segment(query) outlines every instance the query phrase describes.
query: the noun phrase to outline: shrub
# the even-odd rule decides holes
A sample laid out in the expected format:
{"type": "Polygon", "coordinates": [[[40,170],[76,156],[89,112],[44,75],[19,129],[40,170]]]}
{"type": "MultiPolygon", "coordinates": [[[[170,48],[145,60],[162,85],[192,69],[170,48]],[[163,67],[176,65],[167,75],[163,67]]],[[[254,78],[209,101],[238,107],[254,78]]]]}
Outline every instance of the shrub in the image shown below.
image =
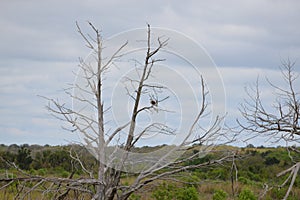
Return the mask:
{"type": "Polygon", "coordinates": [[[221,190],[216,190],[213,195],[213,200],[226,200],[228,195],[226,192],[220,189],[221,190]]]}
{"type": "Polygon", "coordinates": [[[247,185],[253,185],[253,181],[252,181],[247,178],[243,177],[239,177],[238,180],[239,182],[244,184],[247,185]]]}
{"type": "Polygon", "coordinates": [[[157,200],[172,200],[170,199],[179,200],[198,200],[199,198],[198,193],[195,187],[191,186],[192,187],[183,187],[181,188],[177,187],[173,184],[166,184],[165,182],[159,186],[152,194],[152,197],[157,200]]]}
{"type": "Polygon", "coordinates": [[[267,157],[264,163],[267,165],[272,165],[279,164],[280,163],[280,159],[279,161],[276,157],[267,157]]]}
{"type": "Polygon", "coordinates": [[[246,189],[242,190],[238,197],[239,200],[256,200],[256,198],[253,192],[249,189],[246,189]]]}
{"type": "Polygon", "coordinates": [[[47,170],[43,168],[42,169],[38,169],[37,172],[37,174],[41,176],[45,176],[47,174],[47,170]]]}
{"type": "Polygon", "coordinates": [[[166,200],[173,199],[174,192],[175,190],[175,186],[171,184],[166,184],[165,182],[159,186],[152,194],[152,197],[157,200],[166,200]]]}
{"type": "Polygon", "coordinates": [[[195,187],[184,187],[186,188],[182,188],[178,189],[176,193],[175,194],[176,200],[198,200],[199,198],[198,193],[195,187]]]}
{"type": "Polygon", "coordinates": [[[130,195],[129,200],[140,200],[141,198],[141,196],[133,193],[133,194],[130,195]]]}
{"type": "Polygon", "coordinates": [[[67,171],[62,171],[60,175],[61,177],[66,178],[70,175],[69,174],[67,171]]]}
{"type": "Polygon", "coordinates": [[[18,151],[18,155],[17,153],[16,159],[17,163],[21,169],[25,170],[29,170],[30,166],[30,164],[31,164],[33,160],[31,156],[31,150],[30,150],[25,146],[27,145],[22,145],[20,149],[18,151]]]}

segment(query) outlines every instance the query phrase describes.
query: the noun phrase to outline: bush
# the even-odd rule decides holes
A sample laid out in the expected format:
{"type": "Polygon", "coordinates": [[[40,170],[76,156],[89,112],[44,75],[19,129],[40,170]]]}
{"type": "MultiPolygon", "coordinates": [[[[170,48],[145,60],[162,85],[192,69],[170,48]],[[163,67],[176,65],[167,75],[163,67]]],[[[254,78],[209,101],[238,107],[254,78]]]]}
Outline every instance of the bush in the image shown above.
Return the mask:
{"type": "Polygon", "coordinates": [[[179,188],[175,194],[176,200],[198,200],[199,198],[198,193],[195,187],[187,187],[183,188],[179,188]]]}
{"type": "Polygon", "coordinates": [[[47,170],[43,168],[42,169],[38,169],[37,172],[37,174],[41,176],[45,176],[47,174],[47,170]]]}
{"type": "Polygon", "coordinates": [[[213,200],[226,200],[228,195],[226,192],[220,189],[221,190],[216,190],[213,195],[213,200]]]}
{"type": "Polygon", "coordinates": [[[185,176],[181,178],[182,181],[188,183],[194,183],[196,184],[189,184],[192,186],[197,187],[198,184],[197,183],[200,182],[201,178],[200,180],[199,177],[195,175],[191,175],[189,176],[185,176]]]}
{"type": "Polygon", "coordinates": [[[141,196],[133,193],[133,194],[130,195],[129,200],[140,200],[141,198],[141,196]]]}
{"type": "Polygon", "coordinates": [[[152,194],[152,197],[157,200],[166,200],[173,199],[174,192],[175,190],[175,186],[171,184],[166,184],[165,182],[159,186],[152,194]]]}
{"type": "Polygon", "coordinates": [[[256,200],[256,198],[253,192],[249,189],[246,189],[242,190],[238,197],[239,200],[256,200]]]}
{"type": "Polygon", "coordinates": [[[217,178],[218,180],[222,180],[224,181],[228,179],[228,171],[227,173],[226,169],[222,168],[216,168],[212,170],[209,175],[210,175],[211,179],[215,179],[217,178]]]}
{"type": "Polygon", "coordinates": [[[182,187],[177,187],[173,184],[166,184],[165,182],[159,186],[152,194],[152,197],[157,200],[181,200],[198,200],[199,198],[198,193],[195,187],[186,187],[180,188],[182,187]]]}
{"type": "Polygon", "coordinates": [[[264,163],[267,165],[272,165],[279,164],[280,163],[280,159],[279,161],[276,157],[267,157],[264,163]]]}
{"type": "Polygon", "coordinates": [[[247,178],[243,177],[239,177],[238,180],[239,182],[244,184],[247,185],[253,185],[253,181],[252,181],[247,178]]]}
{"type": "Polygon", "coordinates": [[[20,149],[19,148],[18,153],[16,157],[16,161],[19,167],[24,170],[29,170],[30,166],[30,164],[31,164],[33,160],[31,156],[31,150],[28,149],[26,145],[22,145],[20,149]]]}
{"type": "Polygon", "coordinates": [[[69,172],[68,172],[64,170],[62,172],[61,170],[60,176],[64,178],[67,178],[69,176],[69,172]]]}

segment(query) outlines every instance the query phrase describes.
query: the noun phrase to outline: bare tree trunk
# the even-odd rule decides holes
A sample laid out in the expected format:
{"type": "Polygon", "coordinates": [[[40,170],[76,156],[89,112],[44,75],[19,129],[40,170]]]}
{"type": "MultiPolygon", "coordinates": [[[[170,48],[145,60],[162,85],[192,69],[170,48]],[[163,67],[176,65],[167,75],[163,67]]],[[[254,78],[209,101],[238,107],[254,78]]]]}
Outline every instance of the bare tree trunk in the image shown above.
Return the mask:
{"type": "Polygon", "coordinates": [[[105,198],[105,167],[104,163],[105,157],[105,149],[104,128],[103,108],[102,97],[102,81],[101,64],[102,60],[101,56],[102,48],[101,39],[98,30],[96,30],[97,37],[98,57],[97,78],[98,82],[97,87],[97,92],[96,96],[97,100],[98,120],[98,129],[99,133],[98,142],[98,150],[99,148],[98,155],[99,164],[98,175],[98,179],[101,184],[97,186],[96,195],[98,195],[98,200],[104,200],[105,198]]]}

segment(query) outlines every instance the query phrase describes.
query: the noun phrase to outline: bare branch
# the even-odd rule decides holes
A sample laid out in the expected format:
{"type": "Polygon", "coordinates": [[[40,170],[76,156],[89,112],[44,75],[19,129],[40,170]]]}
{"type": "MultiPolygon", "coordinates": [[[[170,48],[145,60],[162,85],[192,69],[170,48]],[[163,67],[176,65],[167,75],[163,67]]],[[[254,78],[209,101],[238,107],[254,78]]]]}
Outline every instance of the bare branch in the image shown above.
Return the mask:
{"type": "MultiPolygon", "coordinates": [[[[247,92],[249,99],[244,101],[240,108],[240,111],[246,123],[243,123],[238,120],[237,121],[243,130],[254,133],[258,136],[266,136],[275,143],[281,141],[285,141],[287,145],[290,143],[299,143],[300,129],[300,120],[299,122],[300,107],[299,92],[296,92],[295,86],[297,85],[295,81],[299,78],[299,74],[295,72],[293,68],[295,63],[288,60],[282,63],[282,67],[280,68],[283,80],[286,84],[286,87],[276,85],[267,78],[267,81],[272,89],[276,91],[274,98],[276,102],[271,108],[266,108],[260,95],[259,84],[257,80],[256,86],[252,93],[247,92]]],[[[297,163],[290,168],[278,174],[277,177],[290,172],[290,176],[283,182],[282,186],[286,185],[289,180],[292,180],[284,198],[287,199],[295,181],[299,168],[299,163],[297,163]]],[[[291,152],[288,150],[289,156],[291,152]]]]}
{"type": "MultiPolygon", "coordinates": [[[[80,104],[79,108],[74,108],[55,99],[44,97],[48,102],[47,108],[55,117],[68,123],[72,132],[76,131],[82,135],[84,146],[97,158],[97,170],[96,174],[85,164],[77,152],[70,150],[70,156],[77,165],[87,174],[89,178],[82,178],[72,179],[73,174],[68,178],[62,178],[35,176],[21,172],[22,177],[10,178],[0,178],[6,184],[0,188],[8,187],[15,182],[32,183],[32,187],[28,189],[25,184],[20,185],[18,195],[22,193],[24,198],[34,191],[47,186],[42,194],[56,193],[55,198],[62,199],[72,190],[89,194],[89,198],[97,200],[127,199],[131,193],[158,179],[165,178],[174,178],[173,174],[201,167],[232,161],[232,154],[226,153],[219,159],[204,163],[192,165],[185,165],[186,162],[197,158],[200,153],[180,157],[185,150],[197,143],[207,143],[203,148],[203,153],[212,147],[212,141],[221,135],[221,128],[224,116],[216,116],[208,126],[204,127],[201,123],[204,118],[211,114],[209,110],[208,92],[203,77],[200,77],[200,94],[199,99],[200,105],[195,117],[190,123],[192,124],[183,139],[176,145],[172,145],[160,151],[159,158],[143,160],[142,170],[131,185],[124,186],[121,181],[122,174],[128,163],[134,165],[143,159],[131,158],[129,153],[134,153],[134,146],[145,136],[152,134],[168,135],[172,136],[178,134],[176,130],[160,121],[151,123],[141,128],[137,126],[138,117],[145,111],[152,114],[156,112],[175,113],[164,106],[171,98],[166,87],[150,82],[154,76],[156,67],[159,67],[158,63],[166,60],[158,57],[161,51],[167,46],[169,38],[159,37],[153,40],[150,25],[147,25],[147,35],[146,52],[142,62],[134,59],[137,78],[124,77],[124,88],[133,103],[129,121],[118,127],[112,127],[109,118],[110,105],[106,107],[106,97],[103,92],[106,83],[105,79],[111,67],[126,54],[122,52],[128,44],[127,40],[107,58],[103,58],[103,42],[101,33],[91,22],[87,22],[93,34],[84,33],[76,21],[77,30],[89,49],[92,49],[91,61],[79,59],[79,66],[81,73],[78,77],[83,82],[75,84],[70,89],[63,91],[75,102],[80,104]],[[93,109],[95,113],[86,112],[87,108],[93,109]],[[176,159],[167,160],[169,156],[176,159]],[[145,104],[149,98],[149,104],[145,104]],[[135,65],[140,62],[140,66],[135,65]]],[[[285,104],[280,104],[282,116],[285,116],[285,104]]],[[[259,111],[264,111],[262,103],[258,101],[259,111]]],[[[287,127],[280,125],[280,129],[287,129],[287,127]]],[[[263,115],[259,118],[264,120],[263,115]]]]}

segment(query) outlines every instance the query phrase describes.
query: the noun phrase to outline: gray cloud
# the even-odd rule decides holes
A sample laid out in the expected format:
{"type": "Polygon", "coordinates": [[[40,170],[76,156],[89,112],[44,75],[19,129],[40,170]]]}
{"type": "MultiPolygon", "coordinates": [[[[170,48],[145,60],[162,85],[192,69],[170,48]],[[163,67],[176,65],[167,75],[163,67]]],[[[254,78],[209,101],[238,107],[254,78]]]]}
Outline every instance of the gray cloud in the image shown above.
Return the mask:
{"type": "Polygon", "coordinates": [[[75,21],[79,21],[84,31],[88,31],[88,27],[85,22],[89,20],[102,29],[102,33],[105,38],[123,31],[139,27],[144,27],[148,23],[155,27],[167,28],[182,32],[204,46],[221,69],[223,76],[229,100],[229,110],[233,112],[240,99],[232,99],[230,95],[242,94],[240,90],[246,82],[254,81],[258,72],[262,73],[266,70],[276,69],[280,64],[280,60],[289,56],[293,59],[299,59],[300,51],[300,28],[299,24],[300,14],[300,2],[295,0],[280,1],[276,0],[269,0],[239,1],[235,0],[225,1],[200,1],[194,0],[186,2],[178,1],[163,1],[156,0],[146,3],[138,0],[122,1],[98,1],[94,0],[82,1],[78,0],[70,1],[41,1],[29,0],[25,1],[0,1],[0,44],[0,141],[7,143],[32,143],[36,142],[45,143],[49,140],[55,142],[55,137],[61,134],[59,121],[56,125],[43,109],[45,101],[37,98],[37,94],[62,97],[67,98],[57,92],[75,79],[71,71],[76,70],[77,60],[79,56],[85,57],[90,51],[84,47],[84,43],[76,32],[75,21]],[[240,74],[235,77],[231,74],[240,74]],[[45,140],[41,139],[41,134],[45,140]]]}

